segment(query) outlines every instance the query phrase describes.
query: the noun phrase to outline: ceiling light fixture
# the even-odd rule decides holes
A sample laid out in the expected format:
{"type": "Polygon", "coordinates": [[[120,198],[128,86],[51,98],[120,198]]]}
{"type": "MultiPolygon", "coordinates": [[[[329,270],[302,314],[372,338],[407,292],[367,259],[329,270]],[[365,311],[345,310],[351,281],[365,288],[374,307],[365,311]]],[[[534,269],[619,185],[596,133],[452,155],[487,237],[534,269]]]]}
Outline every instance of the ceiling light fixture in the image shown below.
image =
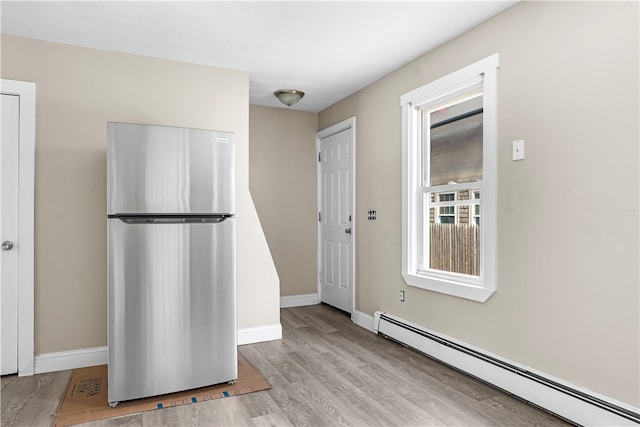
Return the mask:
{"type": "Polygon", "coordinates": [[[297,103],[305,94],[304,92],[298,90],[288,89],[282,89],[275,92],[274,91],[274,95],[284,104],[290,107],[297,103]]]}

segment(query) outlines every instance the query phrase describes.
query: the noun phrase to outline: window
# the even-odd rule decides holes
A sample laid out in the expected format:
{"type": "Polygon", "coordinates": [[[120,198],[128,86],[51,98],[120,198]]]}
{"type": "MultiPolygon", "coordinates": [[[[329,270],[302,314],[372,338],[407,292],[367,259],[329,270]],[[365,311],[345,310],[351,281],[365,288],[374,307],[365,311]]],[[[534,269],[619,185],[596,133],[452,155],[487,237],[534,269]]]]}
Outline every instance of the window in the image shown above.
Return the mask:
{"type": "Polygon", "coordinates": [[[410,285],[478,301],[485,301],[496,291],[496,229],[497,189],[496,174],[497,128],[496,83],[500,56],[496,54],[403,95],[401,99],[403,110],[403,240],[402,273],[406,282],[410,285]]]}
{"type": "MultiPolygon", "coordinates": [[[[438,207],[438,212],[437,222],[440,223],[452,224],[456,223],[456,216],[455,205],[449,204],[443,204],[438,207]]],[[[438,202],[443,203],[441,202],[454,201],[455,199],[455,193],[451,192],[452,193],[442,193],[438,194],[438,202]]],[[[431,198],[434,199],[434,197],[431,198]]]]}

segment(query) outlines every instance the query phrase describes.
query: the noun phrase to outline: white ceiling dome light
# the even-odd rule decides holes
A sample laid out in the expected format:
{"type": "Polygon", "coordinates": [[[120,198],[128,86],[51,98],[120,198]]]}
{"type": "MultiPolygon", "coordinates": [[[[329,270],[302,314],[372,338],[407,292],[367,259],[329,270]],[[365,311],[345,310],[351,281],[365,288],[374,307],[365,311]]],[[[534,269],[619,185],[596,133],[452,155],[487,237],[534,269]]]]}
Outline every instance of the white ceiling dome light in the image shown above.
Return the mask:
{"type": "Polygon", "coordinates": [[[300,90],[290,89],[281,89],[274,92],[274,95],[284,104],[290,107],[298,102],[306,94],[300,90]]]}

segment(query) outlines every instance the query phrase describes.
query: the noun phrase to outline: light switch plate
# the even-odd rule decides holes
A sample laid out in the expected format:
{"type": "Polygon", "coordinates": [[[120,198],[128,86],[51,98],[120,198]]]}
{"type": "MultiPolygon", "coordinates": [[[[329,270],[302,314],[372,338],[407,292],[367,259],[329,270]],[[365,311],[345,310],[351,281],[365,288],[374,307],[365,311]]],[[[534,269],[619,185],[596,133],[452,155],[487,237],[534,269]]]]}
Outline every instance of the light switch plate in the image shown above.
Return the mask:
{"type": "Polygon", "coordinates": [[[518,140],[514,140],[512,143],[512,160],[516,161],[517,160],[523,160],[524,158],[524,141],[525,140],[522,139],[518,140]]]}

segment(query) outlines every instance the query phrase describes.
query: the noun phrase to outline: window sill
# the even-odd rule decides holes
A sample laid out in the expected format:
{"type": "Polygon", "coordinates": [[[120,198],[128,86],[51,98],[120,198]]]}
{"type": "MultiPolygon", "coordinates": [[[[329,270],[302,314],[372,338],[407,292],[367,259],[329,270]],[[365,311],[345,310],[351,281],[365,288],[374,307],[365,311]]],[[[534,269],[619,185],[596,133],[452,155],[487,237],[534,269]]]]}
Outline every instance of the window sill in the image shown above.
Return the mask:
{"type": "Polygon", "coordinates": [[[405,281],[408,285],[441,293],[480,302],[485,302],[495,293],[496,289],[489,289],[485,287],[472,285],[442,278],[431,277],[403,272],[402,275],[405,281]]]}

